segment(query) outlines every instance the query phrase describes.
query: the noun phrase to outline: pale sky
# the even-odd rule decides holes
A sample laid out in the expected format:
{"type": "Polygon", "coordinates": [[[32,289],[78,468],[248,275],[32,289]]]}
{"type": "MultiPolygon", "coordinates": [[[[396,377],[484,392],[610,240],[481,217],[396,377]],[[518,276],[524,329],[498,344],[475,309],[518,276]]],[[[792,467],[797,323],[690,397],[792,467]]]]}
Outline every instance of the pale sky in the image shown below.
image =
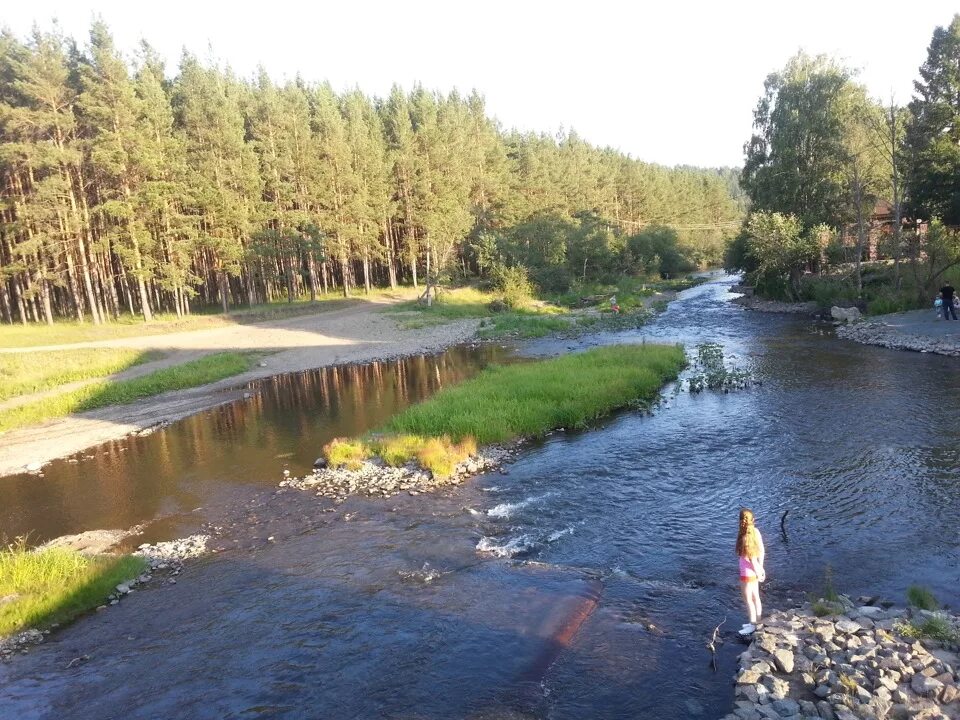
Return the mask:
{"type": "Polygon", "coordinates": [[[458,2],[343,0],[338,2],[273,0],[256,2],[65,0],[6,1],[0,16],[0,23],[23,38],[35,22],[46,30],[55,16],[65,33],[85,43],[91,17],[99,12],[109,25],[120,49],[130,53],[144,37],[168,60],[168,72],[174,72],[183,47],[206,59],[212,53],[242,76],[251,76],[260,63],[279,81],[299,73],[309,81],[329,80],[337,90],[357,86],[370,95],[385,95],[395,82],[408,89],[417,81],[429,89],[469,91],[475,87],[486,97],[488,110],[507,128],[552,132],[571,127],[594,145],[611,146],[640,159],[670,165],[742,165],[742,146],[751,133],[752,114],[767,74],[780,68],[798,49],[834,55],[861,71],[860,78],[874,96],[906,103],[936,25],[948,25],[960,4],[949,0],[914,0],[893,4],[844,0],[790,2],[659,0],[652,2],[485,0],[458,2]]]}

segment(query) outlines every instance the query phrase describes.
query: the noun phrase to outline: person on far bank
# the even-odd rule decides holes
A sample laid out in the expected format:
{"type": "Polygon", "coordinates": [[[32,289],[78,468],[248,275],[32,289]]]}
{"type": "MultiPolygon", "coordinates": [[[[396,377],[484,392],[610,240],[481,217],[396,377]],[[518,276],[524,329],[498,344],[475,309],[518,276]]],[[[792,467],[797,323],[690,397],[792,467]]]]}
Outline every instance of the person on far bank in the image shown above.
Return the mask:
{"type": "Polygon", "coordinates": [[[753,511],[745,508],[740,511],[738,536],[736,543],[736,551],[739,558],[739,573],[742,592],[749,614],[749,622],[741,628],[740,633],[746,635],[753,633],[762,613],[762,607],[758,585],[765,580],[764,560],[765,551],[761,535],[755,526],[753,511]]]}
{"type": "Polygon", "coordinates": [[[945,320],[949,320],[951,315],[953,320],[957,320],[958,318],[954,303],[955,290],[948,282],[940,290],[942,301],[942,306],[943,316],[945,320]]]}

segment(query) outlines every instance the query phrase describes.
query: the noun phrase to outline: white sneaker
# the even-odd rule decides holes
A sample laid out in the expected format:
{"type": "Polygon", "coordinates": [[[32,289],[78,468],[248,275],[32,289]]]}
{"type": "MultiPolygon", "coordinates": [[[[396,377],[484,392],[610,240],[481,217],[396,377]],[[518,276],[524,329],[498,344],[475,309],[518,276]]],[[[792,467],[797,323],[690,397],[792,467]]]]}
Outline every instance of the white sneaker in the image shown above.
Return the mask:
{"type": "Polygon", "coordinates": [[[742,627],[739,632],[740,635],[746,636],[750,635],[754,633],[756,629],[755,625],[750,623],[745,623],[742,627]]]}

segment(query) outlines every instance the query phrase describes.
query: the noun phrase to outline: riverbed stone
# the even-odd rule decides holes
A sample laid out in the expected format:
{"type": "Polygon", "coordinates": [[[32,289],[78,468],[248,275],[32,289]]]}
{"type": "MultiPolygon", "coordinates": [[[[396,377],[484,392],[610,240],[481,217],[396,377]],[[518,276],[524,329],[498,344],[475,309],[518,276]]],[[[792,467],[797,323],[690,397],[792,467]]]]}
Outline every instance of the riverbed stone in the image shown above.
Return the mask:
{"type": "Polygon", "coordinates": [[[931,677],[919,673],[914,675],[911,681],[911,689],[919,695],[927,697],[935,696],[943,687],[943,683],[931,677]]]}
{"type": "Polygon", "coordinates": [[[779,716],[784,718],[797,716],[800,712],[800,706],[798,702],[788,698],[773,701],[772,707],[779,715],[779,716]]]}
{"type": "Polygon", "coordinates": [[[862,628],[862,624],[844,617],[837,620],[834,625],[836,630],[842,633],[851,634],[859,632],[862,628]]]}
{"type": "Polygon", "coordinates": [[[772,654],[777,668],[782,672],[788,674],[792,673],[794,669],[794,653],[788,650],[782,649],[776,649],[772,654]]]}

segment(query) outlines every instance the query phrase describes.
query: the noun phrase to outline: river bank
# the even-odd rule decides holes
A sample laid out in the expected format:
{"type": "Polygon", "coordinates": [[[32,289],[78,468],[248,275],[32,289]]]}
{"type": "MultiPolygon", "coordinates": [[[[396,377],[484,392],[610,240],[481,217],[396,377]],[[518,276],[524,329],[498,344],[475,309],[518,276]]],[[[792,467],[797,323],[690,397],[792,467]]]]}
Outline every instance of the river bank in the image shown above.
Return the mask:
{"type": "Polygon", "coordinates": [[[838,337],[864,344],[895,349],[960,357],[960,322],[937,319],[933,309],[890,314],[875,317],[865,321],[838,326],[837,333],[838,337]]]}
{"type": "Polygon", "coordinates": [[[960,717],[959,665],[957,635],[960,618],[946,613],[897,607],[864,596],[859,607],[840,595],[841,615],[825,615],[825,601],[771,614],[758,629],[748,649],[740,655],[734,711],[724,716],[724,720],[755,720],[785,718],[822,718],[826,720],[878,720],[910,718],[939,719],[960,717]],[[935,627],[944,639],[916,639],[929,627],[935,627]]]}

